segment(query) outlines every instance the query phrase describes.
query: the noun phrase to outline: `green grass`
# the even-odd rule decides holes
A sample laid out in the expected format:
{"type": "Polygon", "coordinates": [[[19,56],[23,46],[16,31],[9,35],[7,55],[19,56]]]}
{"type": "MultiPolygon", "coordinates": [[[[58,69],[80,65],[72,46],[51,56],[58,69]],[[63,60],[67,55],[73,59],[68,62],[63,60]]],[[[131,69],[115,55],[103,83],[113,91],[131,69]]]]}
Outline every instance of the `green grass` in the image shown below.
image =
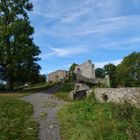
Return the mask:
{"type": "Polygon", "coordinates": [[[71,100],[68,93],[66,92],[59,92],[61,91],[58,92],[54,94],[57,98],[67,101],[71,101],[71,100]]]}
{"type": "MultiPolygon", "coordinates": [[[[11,94],[15,93],[19,93],[22,94],[20,93],[24,94],[27,93],[25,94],[29,93],[27,94],[36,93],[42,91],[47,90],[53,87],[54,85],[55,87],[55,84],[49,83],[40,83],[36,84],[33,84],[27,87],[21,86],[22,87],[17,87],[12,91],[8,93],[13,93],[11,94]]],[[[7,94],[8,91],[6,90],[0,90],[0,94],[4,94],[3,93],[7,94]]]]}
{"type": "Polygon", "coordinates": [[[70,101],[72,99],[69,98],[69,94],[74,88],[74,83],[67,82],[69,83],[65,83],[60,90],[56,93],[54,95],[60,99],[62,99],[66,101],[70,101]]]}
{"type": "Polygon", "coordinates": [[[125,102],[125,105],[118,105],[111,103],[104,103],[102,104],[97,102],[94,98],[94,97],[89,98],[91,99],[87,99],[83,101],[77,101],[68,104],[63,107],[58,114],[58,118],[61,124],[61,132],[62,140],[126,140],[130,139],[131,140],[139,140],[140,136],[140,110],[133,107],[129,104],[125,102]]]}
{"type": "Polygon", "coordinates": [[[18,99],[16,98],[24,95],[22,94],[0,94],[0,140],[36,140],[37,138],[37,124],[33,118],[32,116],[33,112],[33,110],[32,106],[28,103],[25,102],[18,99]]]}

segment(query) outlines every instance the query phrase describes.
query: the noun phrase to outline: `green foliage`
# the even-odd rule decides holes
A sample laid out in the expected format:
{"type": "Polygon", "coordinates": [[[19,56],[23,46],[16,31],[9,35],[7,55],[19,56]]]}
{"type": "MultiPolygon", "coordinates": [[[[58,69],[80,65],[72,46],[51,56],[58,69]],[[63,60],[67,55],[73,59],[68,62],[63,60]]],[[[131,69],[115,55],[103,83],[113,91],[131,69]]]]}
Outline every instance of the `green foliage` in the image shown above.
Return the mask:
{"type": "Polygon", "coordinates": [[[76,75],[74,73],[75,67],[79,65],[75,63],[73,63],[70,67],[69,72],[68,81],[75,81],[76,79],[76,75]]]}
{"type": "Polygon", "coordinates": [[[63,88],[59,88],[61,89],[56,93],[55,92],[55,96],[61,99],[68,101],[70,101],[69,94],[73,89],[74,91],[74,83],[68,82],[69,83],[65,83],[62,87],[63,88]]]}
{"type": "Polygon", "coordinates": [[[29,104],[19,100],[14,97],[10,96],[9,97],[5,96],[0,96],[0,140],[17,140],[15,139],[22,140],[37,140],[37,125],[33,118],[32,119],[33,110],[32,106],[29,104]]]}
{"type": "Polygon", "coordinates": [[[108,88],[108,86],[107,85],[103,83],[100,83],[96,85],[95,84],[94,88],[108,88]]]}
{"type": "Polygon", "coordinates": [[[113,64],[108,64],[104,66],[104,68],[105,74],[109,75],[110,79],[110,86],[112,87],[116,87],[116,66],[113,64]]]}
{"type": "Polygon", "coordinates": [[[78,66],[78,64],[74,63],[70,66],[70,67],[69,71],[72,72],[74,72],[76,66],[78,66]]]}
{"type": "Polygon", "coordinates": [[[59,91],[62,92],[69,92],[73,90],[74,88],[74,83],[70,82],[66,83],[64,83],[62,87],[61,87],[59,91]]]}
{"type": "Polygon", "coordinates": [[[106,64],[103,69],[99,68],[96,69],[96,77],[99,78],[103,78],[104,74],[105,74],[109,75],[110,79],[110,86],[114,88],[115,87],[139,87],[140,85],[140,53],[138,52],[134,52],[129,55],[125,57],[124,58],[122,62],[118,65],[116,66],[113,64],[106,64]]]}
{"type": "Polygon", "coordinates": [[[32,11],[33,6],[32,5],[29,1],[30,0],[24,0],[20,1],[16,0],[10,1],[12,0],[1,0],[0,5],[0,76],[0,80],[4,80],[7,81],[8,89],[13,89],[13,82],[18,82],[22,81],[22,82],[34,80],[33,78],[37,76],[39,72],[40,66],[36,63],[34,63],[40,59],[36,56],[38,56],[40,52],[39,48],[35,45],[33,41],[32,34],[34,33],[34,29],[33,28],[30,24],[28,14],[27,16],[27,11],[32,11]]]}
{"type": "Polygon", "coordinates": [[[67,101],[71,101],[70,96],[69,98],[69,93],[65,92],[58,92],[54,94],[57,98],[67,101]]]}
{"type": "Polygon", "coordinates": [[[117,67],[116,77],[117,79],[116,78],[117,84],[118,86],[133,87],[135,87],[140,86],[140,54],[139,52],[135,52],[131,54],[124,58],[122,62],[117,67]]]}
{"type": "Polygon", "coordinates": [[[99,68],[95,69],[95,74],[97,78],[104,78],[105,77],[105,73],[103,68],[99,68]]]}
{"type": "Polygon", "coordinates": [[[121,121],[122,120],[127,121],[131,121],[135,113],[135,108],[132,106],[130,106],[132,105],[127,102],[126,101],[123,105],[119,105],[115,107],[117,108],[114,108],[114,112],[113,115],[115,119],[116,117],[116,119],[121,121]]]}
{"type": "Polygon", "coordinates": [[[140,116],[140,110],[135,108],[128,104],[120,105],[115,104],[111,103],[104,103],[102,104],[97,102],[94,97],[90,97],[90,98],[83,101],[79,101],[73,102],[64,106],[60,111],[58,114],[58,117],[61,123],[61,129],[62,139],[65,140],[127,140],[129,139],[138,140],[140,136],[140,118],[137,116],[140,116]]]}

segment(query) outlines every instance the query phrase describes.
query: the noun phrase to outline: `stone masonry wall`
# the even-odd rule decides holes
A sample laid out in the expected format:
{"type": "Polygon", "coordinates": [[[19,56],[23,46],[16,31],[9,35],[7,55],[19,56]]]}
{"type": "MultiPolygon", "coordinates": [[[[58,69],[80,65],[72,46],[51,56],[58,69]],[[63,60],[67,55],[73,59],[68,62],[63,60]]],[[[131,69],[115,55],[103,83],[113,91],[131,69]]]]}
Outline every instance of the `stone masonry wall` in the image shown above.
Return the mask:
{"type": "Polygon", "coordinates": [[[133,105],[135,105],[135,106],[140,108],[140,88],[98,88],[93,92],[95,92],[95,96],[98,101],[103,102],[104,102],[106,97],[107,100],[105,100],[109,102],[124,103],[122,102],[127,101],[133,105]]]}
{"type": "Polygon", "coordinates": [[[95,68],[94,64],[92,64],[91,60],[89,60],[84,63],[80,65],[75,68],[75,73],[78,74],[79,74],[87,78],[95,78],[95,68]]]}
{"type": "Polygon", "coordinates": [[[53,72],[49,74],[48,75],[48,81],[56,82],[60,80],[66,79],[67,75],[67,72],[64,70],[59,70],[54,72],[53,72]]]}

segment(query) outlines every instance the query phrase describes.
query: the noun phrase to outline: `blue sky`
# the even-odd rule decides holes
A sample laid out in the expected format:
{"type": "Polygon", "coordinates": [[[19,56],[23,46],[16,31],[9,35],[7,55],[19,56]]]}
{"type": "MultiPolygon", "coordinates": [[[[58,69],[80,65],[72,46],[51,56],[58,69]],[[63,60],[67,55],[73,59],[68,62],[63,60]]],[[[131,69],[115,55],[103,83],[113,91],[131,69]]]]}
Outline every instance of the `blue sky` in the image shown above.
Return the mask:
{"type": "Polygon", "coordinates": [[[123,57],[134,51],[140,51],[140,0],[31,0],[34,6],[34,10],[29,14],[31,23],[35,27],[34,41],[40,48],[42,52],[40,56],[42,60],[39,63],[42,68],[41,73],[46,74],[55,70],[60,69],[68,69],[70,65],[75,62],[79,64],[89,59],[91,59],[96,66],[97,67],[102,67],[104,64],[111,63],[117,64],[120,63],[123,57]]]}

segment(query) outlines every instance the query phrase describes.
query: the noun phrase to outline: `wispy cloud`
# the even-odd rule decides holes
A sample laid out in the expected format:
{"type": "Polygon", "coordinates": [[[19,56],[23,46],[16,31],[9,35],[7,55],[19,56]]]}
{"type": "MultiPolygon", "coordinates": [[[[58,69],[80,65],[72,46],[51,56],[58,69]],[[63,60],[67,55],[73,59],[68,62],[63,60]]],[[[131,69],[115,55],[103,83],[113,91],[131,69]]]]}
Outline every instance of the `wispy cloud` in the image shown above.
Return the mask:
{"type": "Polygon", "coordinates": [[[75,35],[82,35],[94,33],[99,33],[107,31],[109,31],[114,28],[116,28],[115,26],[113,21],[100,21],[101,18],[107,19],[113,16],[113,18],[117,14],[121,0],[112,0],[114,1],[108,0],[110,1],[102,0],[79,0],[75,1],[71,0],[67,1],[61,0],[49,0],[46,2],[43,1],[45,0],[32,0],[35,6],[35,12],[33,12],[33,14],[41,16],[45,18],[46,18],[46,24],[45,29],[43,31],[49,35],[62,36],[70,36],[68,37],[75,35]],[[49,21],[55,21],[55,24],[50,25],[47,25],[49,21]],[[45,3],[42,5],[39,3],[45,3]],[[110,22],[113,22],[112,26],[110,22]]]}
{"type": "MultiPolygon", "coordinates": [[[[107,43],[104,45],[99,46],[99,47],[107,49],[118,49],[118,50],[122,49],[120,50],[129,49],[130,46],[134,48],[134,46],[135,44],[140,43],[140,35],[137,36],[131,37],[130,37],[126,39],[115,41],[114,42],[113,39],[111,43],[107,43]],[[127,49],[126,47],[127,44],[127,49]],[[131,46],[132,44],[133,46],[131,46]]],[[[136,45],[135,47],[137,47],[136,45]]]]}
{"type": "Polygon", "coordinates": [[[42,54],[40,57],[43,59],[53,56],[62,57],[70,57],[74,55],[79,54],[87,53],[89,50],[87,46],[75,46],[77,47],[72,47],[62,48],[58,48],[52,47],[50,48],[50,52],[46,54],[42,54]]]}
{"type": "MultiPolygon", "coordinates": [[[[111,33],[123,32],[124,29],[124,31],[127,29],[133,29],[138,27],[140,23],[140,15],[135,15],[123,16],[106,18],[95,20],[93,19],[87,20],[83,22],[78,22],[71,24],[66,23],[68,22],[77,16],[80,16],[78,15],[72,15],[74,16],[69,16],[65,19],[64,19],[60,22],[54,24],[50,27],[42,27],[42,29],[38,30],[38,34],[44,35],[43,34],[51,36],[67,38],[77,37],[91,35],[102,35],[106,36],[110,34],[111,33]],[[65,24],[64,22],[65,20],[65,24]]],[[[84,14],[84,11],[83,13],[80,14],[84,14]]]]}
{"type": "MultiPolygon", "coordinates": [[[[30,15],[32,23],[35,28],[35,34],[34,38],[37,43],[41,48],[43,53],[42,53],[41,57],[44,61],[47,59],[49,63],[49,67],[53,70],[59,68],[60,64],[64,62],[65,59],[59,59],[60,63],[54,64],[57,58],[66,58],[67,56],[68,63],[73,63],[75,56],[79,56],[80,60],[90,58],[96,61],[96,67],[102,67],[106,64],[110,62],[111,63],[118,64],[122,59],[114,60],[112,60],[117,58],[123,58],[127,54],[133,51],[139,50],[140,36],[140,27],[139,29],[140,21],[140,0],[131,0],[127,1],[123,0],[31,0],[34,5],[34,11],[30,15]],[[47,45],[45,45],[50,43],[51,47],[47,45]],[[53,67],[54,65],[58,65],[58,67],[53,67]],[[100,62],[100,60],[104,60],[104,62],[100,62]],[[113,61],[106,61],[110,59],[113,61]],[[74,56],[72,60],[71,56],[74,56]],[[46,49],[47,53],[44,52],[46,49]]],[[[64,63],[67,64],[67,62],[64,63]]]]}
{"type": "MultiPolygon", "coordinates": [[[[120,0],[107,0],[109,1],[103,0],[77,0],[75,1],[71,0],[67,1],[61,0],[47,0],[47,3],[43,0],[32,0],[35,6],[35,10],[34,10],[33,14],[41,16],[44,18],[46,22],[42,26],[37,32],[40,36],[44,34],[47,35],[51,36],[67,38],[91,35],[95,34],[106,35],[110,34],[112,32],[120,32],[127,28],[134,28],[135,26],[139,26],[140,22],[140,15],[130,14],[132,15],[120,15],[121,7],[124,1],[120,0]]],[[[134,0],[133,4],[139,3],[138,0],[134,0]]]]}

